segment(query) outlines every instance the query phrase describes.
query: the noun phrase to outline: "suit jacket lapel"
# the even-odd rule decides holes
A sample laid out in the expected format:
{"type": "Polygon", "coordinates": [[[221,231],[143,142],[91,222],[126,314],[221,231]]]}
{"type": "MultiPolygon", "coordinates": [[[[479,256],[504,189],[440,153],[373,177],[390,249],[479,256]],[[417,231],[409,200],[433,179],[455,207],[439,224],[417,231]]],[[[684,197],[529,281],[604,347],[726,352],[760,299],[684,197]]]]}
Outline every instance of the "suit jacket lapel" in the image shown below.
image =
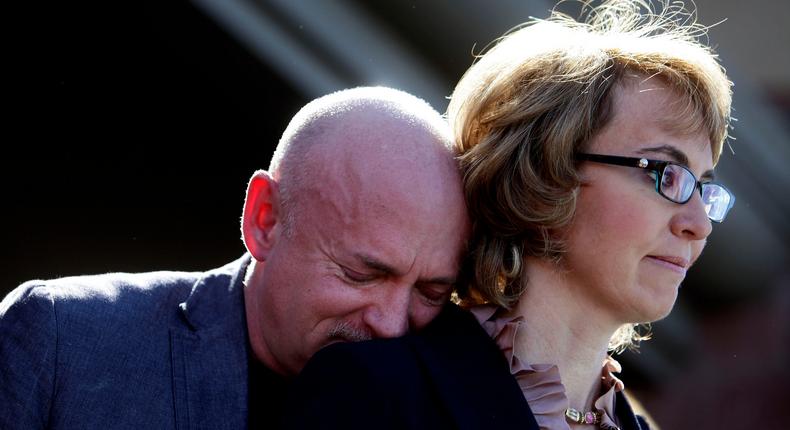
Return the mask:
{"type": "Polygon", "coordinates": [[[250,257],[245,257],[218,270],[209,272],[196,283],[188,299],[180,305],[184,324],[170,329],[175,417],[178,429],[215,429],[246,428],[248,401],[248,346],[242,280],[250,257]]]}
{"type": "Polygon", "coordinates": [[[508,365],[501,351],[472,316],[451,303],[435,321],[419,334],[413,337],[414,347],[435,383],[435,387],[460,429],[500,428],[506,425],[512,428],[537,430],[538,426],[517,383],[510,373],[508,365]]]}
{"type": "Polygon", "coordinates": [[[625,395],[622,391],[616,392],[615,407],[615,412],[619,423],[622,430],[643,430],[648,428],[648,424],[638,419],[633,410],[625,395]]]}

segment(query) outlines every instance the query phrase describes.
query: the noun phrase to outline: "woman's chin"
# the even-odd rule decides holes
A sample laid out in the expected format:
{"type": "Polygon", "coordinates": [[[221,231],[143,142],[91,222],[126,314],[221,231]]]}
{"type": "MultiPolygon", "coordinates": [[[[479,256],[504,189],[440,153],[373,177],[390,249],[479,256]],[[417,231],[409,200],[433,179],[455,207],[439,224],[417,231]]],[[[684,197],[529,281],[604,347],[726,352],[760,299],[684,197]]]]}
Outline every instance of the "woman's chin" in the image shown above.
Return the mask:
{"type": "Polygon", "coordinates": [[[655,322],[666,318],[671,312],[674,307],[676,295],[671,300],[667,299],[663,300],[654,300],[649,307],[644,310],[644,314],[641,321],[644,322],[655,322]]]}

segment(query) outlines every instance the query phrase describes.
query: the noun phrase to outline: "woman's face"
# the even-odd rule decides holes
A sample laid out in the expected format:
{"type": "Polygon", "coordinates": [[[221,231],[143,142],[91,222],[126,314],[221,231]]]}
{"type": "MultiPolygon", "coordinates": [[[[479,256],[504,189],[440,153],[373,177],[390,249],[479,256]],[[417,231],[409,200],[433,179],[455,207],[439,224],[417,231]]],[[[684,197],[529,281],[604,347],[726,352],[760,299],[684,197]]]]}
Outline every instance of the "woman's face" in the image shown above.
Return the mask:
{"type": "MultiPolygon", "coordinates": [[[[586,162],[581,162],[580,169],[582,181],[575,217],[567,236],[569,248],[564,260],[567,276],[576,279],[571,284],[582,290],[572,292],[587,297],[586,304],[592,303],[593,308],[588,310],[610,316],[613,324],[654,321],[662,318],[670,312],[687,269],[698,259],[712,228],[698,192],[684,205],[668,201],[656,192],[654,175],[643,169],[586,162]]],[[[697,178],[712,174],[713,164],[709,138],[706,132],[691,134],[678,132],[678,127],[673,128],[673,118],[677,118],[678,97],[657,78],[633,80],[615,89],[612,121],[591,141],[587,153],[636,157],[670,161],[687,166],[697,178]]]]}

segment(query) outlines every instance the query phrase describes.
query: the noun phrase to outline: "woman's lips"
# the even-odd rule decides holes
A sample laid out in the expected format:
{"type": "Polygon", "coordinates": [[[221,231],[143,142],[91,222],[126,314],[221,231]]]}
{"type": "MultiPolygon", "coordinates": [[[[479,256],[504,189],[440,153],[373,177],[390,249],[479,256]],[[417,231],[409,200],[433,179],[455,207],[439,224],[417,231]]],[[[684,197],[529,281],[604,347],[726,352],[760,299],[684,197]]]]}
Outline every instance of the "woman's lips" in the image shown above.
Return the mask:
{"type": "Polygon", "coordinates": [[[654,263],[671,270],[677,273],[685,275],[686,271],[689,266],[689,260],[680,257],[668,256],[658,256],[650,255],[645,257],[654,263]]]}

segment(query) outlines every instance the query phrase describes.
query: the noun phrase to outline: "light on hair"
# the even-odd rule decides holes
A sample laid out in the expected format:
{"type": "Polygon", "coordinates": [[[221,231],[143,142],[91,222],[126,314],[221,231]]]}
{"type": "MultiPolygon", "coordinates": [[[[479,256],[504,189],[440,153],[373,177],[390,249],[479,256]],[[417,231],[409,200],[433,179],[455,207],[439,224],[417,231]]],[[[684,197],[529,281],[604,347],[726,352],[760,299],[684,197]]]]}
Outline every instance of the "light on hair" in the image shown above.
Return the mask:
{"type": "MultiPolygon", "coordinates": [[[[458,290],[460,300],[468,304],[491,303],[510,308],[527,286],[524,263],[515,274],[510,249],[519,249],[521,257],[535,257],[560,261],[566,247],[562,235],[574,216],[579,183],[575,157],[611,119],[614,89],[632,79],[656,79],[677,94],[680,101],[672,122],[679,131],[702,131],[708,134],[715,165],[730,130],[731,84],[712,50],[698,40],[706,31],[679,2],[663,3],[660,11],[654,11],[650,3],[638,0],[611,0],[593,8],[586,2],[580,22],[555,11],[547,20],[534,19],[512,30],[489,47],[461,79],[453,93],[447,112],[459,149],[466,199],[474,225],[470,261],[472,282],[458,290]]],[[[614,350],[639,337],[631,325],[613,346],[614,350]]]]}

